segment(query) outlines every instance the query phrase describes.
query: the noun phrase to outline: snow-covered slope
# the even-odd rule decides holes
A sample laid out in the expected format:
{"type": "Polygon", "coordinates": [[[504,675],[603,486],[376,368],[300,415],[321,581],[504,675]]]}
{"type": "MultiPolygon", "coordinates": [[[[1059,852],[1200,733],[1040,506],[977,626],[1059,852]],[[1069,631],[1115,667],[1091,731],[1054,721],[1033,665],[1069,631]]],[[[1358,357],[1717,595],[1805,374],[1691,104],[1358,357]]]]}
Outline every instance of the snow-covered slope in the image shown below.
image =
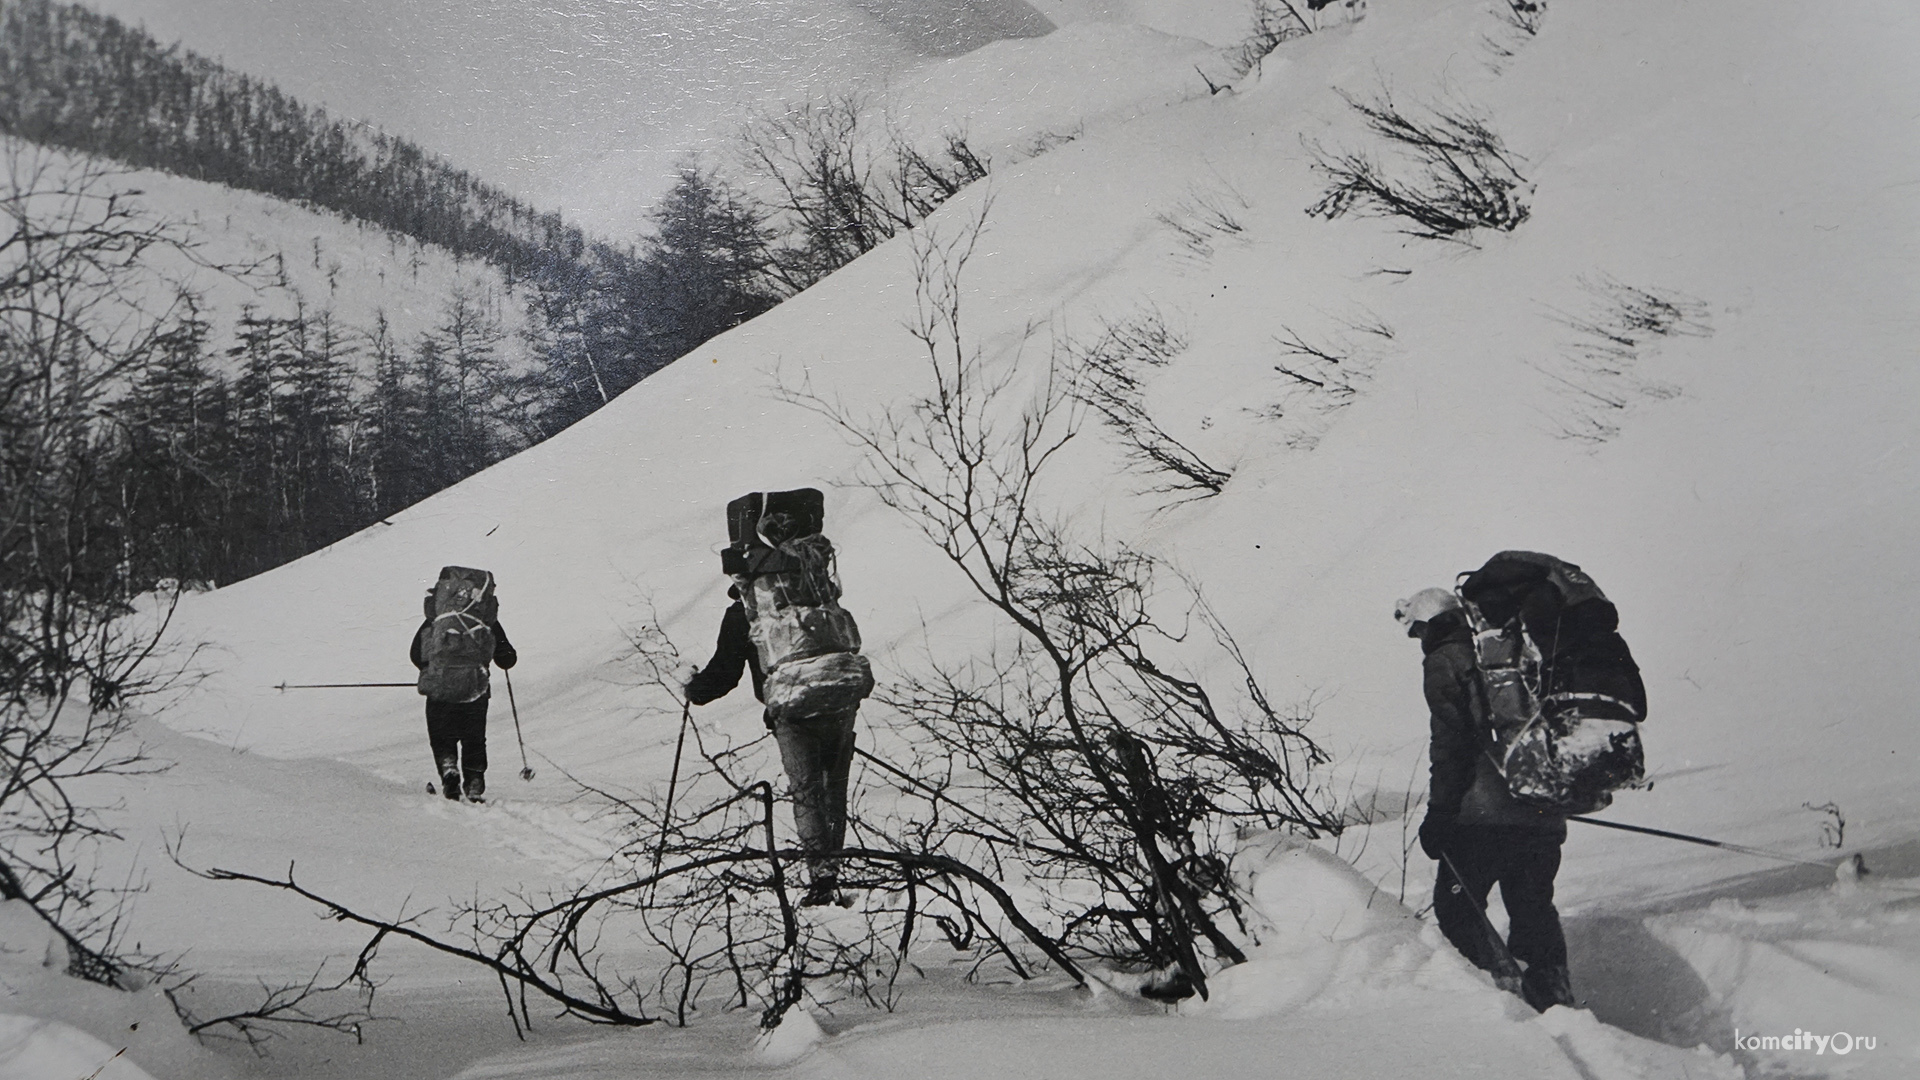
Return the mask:
{"type": "MultiPolygon", "coordinates": [[[[993,197],[966,304],[971,332],[989,355],[1044,354],[1027,328],[1054,322],[1071,334],[1154,305],[1191,340],[1152,390],[1169,427],[1236,475],[1222,496],[1159,515],[1108,454],[1077,488],[1116,532],[1151,521],[1153,539],[1196,574],[1269,677],[1321,695],[1320,734],[1346,752],[1418,757],[1417,658],[1386,617],[1393,599],[1514,546],[1556,551],[1585,565],[1618,601],[1655,701],[1646,736],[1663,783],[1631,800],[1640,813],[1784,844],[1814,835],[1800,802],[1842,799],[1854,829],[1901,839],[1911,832],[1904,757],[1920,751],[1913,729],[1885,722],[1915,695],[1902,613],[1913,606],[1913,458],[1902,452],[1916,372],[1898,335],[1911,311],[1906,143],[1853,137],[1830,116],[1892,117],[1913,89],[1896,64],[1848,60],[1898,35],[1853,41],[1853,25],[1736,18],[1711,4],[1601,15],[1573,4],[1500,68],[1481,39],[1499,28],[1474,4],[1408,4],[1294,45],[1234,94],[1193,100],[1104,128],[964,194],[932,223],[951,235],[993,197]],[[1409,103],[1451,95],[1485,111],[1535,183],[1533,218],[1512,235],[1479,235],[1480,247],[1411,240],[1379,220],[1318,221],[1300,212],[1319,193],[1308,147],[1365,148],[1367,138],[1334,90],[1377,95],[1384,82],[1409,103]],[[1618,437],[1598,443],[1562,436],[1583,417],[1554,377],[1580,340],[1559,314],[1585,316],[1602,278],[1699,300],[1711,337],[1677,337],[1645,351],[1638,377],[1671,388],[1650,395],[1625,382],[1618,437]],[[1364,321],[1384,324],[1371,381],[1307,452],[1289,425],[1256,414],[1282,397],[1280,334],[1330,342],[1364,321]],[[1200,255],[1163,221],[1207,200],[1227,205],[1242,227],[1200,255]]],[[[742,490],[851,480],[856,455],[826,423],[771,396],[775,368],[858,403],[893,401],[916,387],[907,245],[897,242],[665,371],[567,434],[328,551],[193,604],[189,630],[232,650],[199,698],[172,721],[279,754],[399,755],[412,747],[414,702],[271,694],[273,684],[394,674],[422,586],[444,562],[470,562],[498,573],[507,623],[528,658],[517,679],[523,707],[549,742],[624,749],[619,630],[649,595],[682,648],[699,651],[719,610],[720,506],[742,490]],[[302,596],[303,620],[282,630],[273,597],[302,596]]],[[[865,494],[839,488],[829,511],[853,607],[876,646],[903,644],[960,597],[959,583],[865,494]]]]}
{"type": "Polygon", "coordinates": [[[683,155],[717,148],[730,141],[749,107],[772,106],[906,71],[922,60],[922,46],[960,47],[1039,32],[1046,20],[1021,0],[954,5],[888,0],[761,0],[724,6],[680,0],[646,4],[607,0],[553,6],[497,0],[394,4],[373,0],[95,0],[92,6],[244,72],[267,79],[299,98],[412,139],[546,210],[558,210],[596,235],[635,236],[647,208],[673,183],[683,155]],[[945,21],[930,14],[957,7],[960,12],[945,21]]]}
{"type": "Polygon", "coordinates": [[[384,316],[392,340],[405,349],[423,333],[442,326],[457,294],[495,321],[502,332],[501,355],[516,369],[529,363],[520,330],[526,323],[525,298],[497,267],[331,213],[220,185],[150,170],[134,169],[24,143],[15,143],[19,168],[44,168],[51,187],[53,177],[97,176],[97,191],[121,194],[147,222],[161,223],[191,251],[191,258],[165,252],[150,260],[166,282],[154,281],[155,287],[183,284],[200,296],[199,313],[209,323],[214,353],[231,343],[233,328],[247,307],[264,316],[290,318],[303,309],[310,316],[330,312],[337,328],[365,334],[384,316]]]}
{"type": "MultiPolygon", "coordinates": [[[[1281,700],[1313,699],[1339,791],[1418,787],[1425,748],[1417,650],[1388,618],[1394,600],[1512,547],[1551,551],[1583,564],[1618,603],[1653,702],[1645,737],[1656,787],[1619,798],[1611,817],[1819,857],[1819,803],[1843,808],[1850,850],[1920,839],[1912,618],[1920,457],[1913,453],[1920,177],[1920,73],[1907,60],[1920,12],[1891,0],[1834,12],[1786,3],[1556,0],[1536,37],[1518,37],[1477,0],[1378,2],[1365,20],[1289,44],[1231,92],[1108,114],[1074,142],[1009,168],[952,201],[928,226],[947,238],[987,213],[963,302],[970,338],[993,362],[1033,362],[1056,340],[1155,309],[1188,343],[1151,385],[1149,403],[1170,431],[1234,477],[1218,497],[1161,512],[1098,434],[1071,460],[1059,505],[1089,527],[1145,540],[1195,576],[1281,700]],[[1476,233],[1476,246],[1410,239],[1385,221],[1304,215],[1323,189],[1313,149],[1383,153],[1336,90],[1364,99],[1470,104],[1520,159],[1533,215],[1512,234],[1476,233]],[[1577,363],[1620,285],[1654,293],[1686,311],[1691,333],[1642,340],[1610,373],[1577,363]],[[1363,373],[1351,405],[1324,414],[1287,395],[1282,338],[1342,349],[1363,373]]],[[[360,799],[417,793],[427,764],[417,699],[405,691],[274,692],[276,683],[402,679],[420,591],[443,563],[485,566],[499,575],[503,620],[523,655],[513,683],[529,749],[580,775],[637,787],[666,777],[674,732],[621,656],[648,602],[683,652],[703,655],[725,602],[716,559],[725,500],[748,490],[848,482],[858,457],[828,424],[771,393],[775,372],[867,410],[917,392],[911,253],[898,241],[657,375],[572,430],[334,548],[187,605],[182,633],[214,644],[206,685],[162,719],[255,756],[344,758],[360,799]]],[[[828,515],[851,608],[882,667],[967,643],[956,622],[965,590],[918,535],[858,488],[830,487],[828,515]]],[[[1561,874],[1563,909],[1635,919],[1655,904],[1687,905],[1757,868],[1743,855],[1576,829],[1561,874]]],[[[988,1043],[1072,1067],[1068,1046],[1214,1045],[1217,1018],[1116,1025],[1056,1039],[1068,1027],[1014,1018],[973,1030],[837,1035],[846,1074],[897,1072],[881,1041],[988,1043]]],[[[1582,1044],[1584,1076],[1679,1075],[1562,1016],[1547,1036],[1486,1033],[1476,1075],[1553,1075],[1582,1044]],[[1563,1056],[1534,1069],[1527,1046],[1563,1056]]],[[[420,831],[399,817],[391,840],[337,872],[369,895],[464,891],[510,871],[398,868],[420,831]]],[[[1441,1075],[1431,1054],[1394,1059],[1385,1016],[1334,1005],[1329,1015],[1264,1020],[1282,1034],[1349,1031],[1350,1075],[1441,1075]]],[[[994,46],[1004,63],[945,69],[980,81],[941,92],[1016,105],[1000,88],[1055,79],[1068,33],[994,46]]],[[[298,854],[299,840],[231,830],[221,847],[273,867],[298,854]]],[[[1727,975],[1714,999],[1779,1024],[1792,1012],[1727,975]]],[[[504,779],[533,823],[567,786],[546,767],[532,785],[504,779]]],[[[708,727],[751,736],[758,710],[737,696],[700,713],[708,727]]],[[[1871,1068],[1905,1068],[1916,1051],[1911,1034],[1884,1035],[1871,1068]]],[[[1403,1001],[1390,1021],[1439,1032],[1453,1013],[1403,1001]]],[[[1134,71],[1119,51],[1098,79],[1124,88],[1134,71]]],[[[528,1057],[474,1075],[532,1075],[545,1066],[528,1057]]],[[[1868,996],[1898,1009],[1909,972],[1868,996]]],[[[291,786],[323,817],[326,784],[291,786]]],[[[148,924],[182,929],[156,895],[148,924]]],[[[1742,918],[1692,928],[1738,937],[1742,918]]],[[[513,753],[496,722],[495,759],[513,753]]]]}

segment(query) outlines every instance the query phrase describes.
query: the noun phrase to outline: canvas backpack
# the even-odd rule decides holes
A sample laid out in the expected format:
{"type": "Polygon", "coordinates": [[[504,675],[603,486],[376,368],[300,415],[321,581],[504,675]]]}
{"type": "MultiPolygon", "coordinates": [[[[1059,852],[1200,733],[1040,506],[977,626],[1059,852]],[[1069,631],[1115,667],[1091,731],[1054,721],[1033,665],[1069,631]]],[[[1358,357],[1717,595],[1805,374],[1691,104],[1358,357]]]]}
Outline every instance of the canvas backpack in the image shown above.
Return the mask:
{"type": "Polygon", "coordinates": [[[1638,727],[1647,712],[1644,686],[1626,643],[1617,632],[1618,610],[1580,567],[1547,554],[1505,550],[1477,570],[1460,575],[1456,588],[1474,636],[1474,655],[1485,689],[1494,738],[1487,752],[1517,801],[1563,814],[1588,813],[1609,806],[1614,790],[1644,785],[1644,755],[1638,727]]]}
{"type": "Polygon", "coordinates": [[[820,533],[824,518],[824,496],[810,488],[783,492],[752,493],[728,503],[729,545],[722,553],[723,569],[733,577],[749,622],[749,635],[766,677],[761,691],[770,721],[850,711],[871,692],[874,684],[869,661],[860,655],[861,639],[854,617],[840,606],[841,588],[833,543],[820,533]],[[775,547],[759,531],[761,518],[779,511],[794,517],[800,533],[775,547]]]}
{"type": "Polygon", "coordinates": [[[428,623],[420,649],[426,666],[420,672],[417,692],[435,701],[457,703],[479,700],[490,693],[489,667],[496,647],[496,636],[491,626],[497,621],[497,604],[491,572],[449,565],[443,569],[425,604],[428,623]]]}

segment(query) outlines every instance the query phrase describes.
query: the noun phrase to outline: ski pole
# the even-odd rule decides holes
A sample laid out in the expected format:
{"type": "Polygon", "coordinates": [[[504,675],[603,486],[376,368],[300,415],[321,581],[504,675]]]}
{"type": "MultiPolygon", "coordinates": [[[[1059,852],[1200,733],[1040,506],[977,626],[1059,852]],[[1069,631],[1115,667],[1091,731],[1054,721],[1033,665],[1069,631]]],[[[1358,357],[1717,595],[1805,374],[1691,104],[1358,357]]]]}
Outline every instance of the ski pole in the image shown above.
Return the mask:
{"type": "Polygon", "coordinates": [[[1567,820],[1600,827],[1661,837],[1773,860],[1832,869],[1833,864],[1826,861],[1812,860],[1723,841],[1719,841],[1670,831],[1630,825],[1575,815],[1569,816],[1567,820]]]}
{"type": "Polygon", "coordinates": [[[520,776],[523,781],[531,781],[535,774],[528,763],[511,681],[510,673],[503,667],[501,672],[505,680],[509,698],[510,709],[513,719],[523,765],[520,776]]]}
{"type": "Polygon", "coordinates": [[[292,684],[284,682],[272,688],[282,692],[292,689],[321,688],[391,688],[406,687],[411,688],[417,686],[417,682],[367,682],[345,683],[305,684],[292,684]]]}
{"type": "Polygon", "coordinates": [[[1453,889],[1462,894],[1466,904],[1475,911],[1490,943],[1493,947],[1498,968],[1493,974],[1518,979],[1522,973],[1517,962],[1483,907],[1468,891],[1468,886],[1447,852],[1443,850],[1440,858],[1453,879],[1453,889]]]}
{"type": "Polygon", "coordinates": [[[663,856],[668,837],[668,827],[681,763],[685,737],[690,720],[690,702],[683,700],[683,712],[670,779],[668,791],[662,815],[661,835],[653,863],[653,873],[657,875],[663,856]]]}

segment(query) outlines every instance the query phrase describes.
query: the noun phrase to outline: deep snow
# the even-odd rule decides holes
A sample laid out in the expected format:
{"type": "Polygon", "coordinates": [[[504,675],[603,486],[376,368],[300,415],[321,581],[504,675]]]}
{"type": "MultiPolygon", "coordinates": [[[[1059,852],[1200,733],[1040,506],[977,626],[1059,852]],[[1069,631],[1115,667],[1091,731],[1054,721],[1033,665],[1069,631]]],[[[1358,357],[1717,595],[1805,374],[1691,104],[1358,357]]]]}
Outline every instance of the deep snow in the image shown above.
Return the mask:
{"type": "MultiPolygon", "coordinates": [[[[1651,791],[1623,794],[1609,817],[1822,859],[1820,803],[1844,809],[1847,845],[1878,871],[1860,884],[1664,840],[1575,827],[1559,882],[1585,1012],[1532,1017],[1465,967],[1418,918],[1431,872],[1392,815],[1339,841],[1359,875],[1309,848],[1247,853],[1271,938],[1202,1008],[1145,1009],[1119,995],[930,984],[897,1013],[819,1016],[820,1040],[797,1039],[791,1075],[1141,1075],[1458,1076],[1910,1075],[1920,1048],[1910,879],[1920,875],[1912,651],[1919,458],[1913,451],[1920,75],[1908,61],[1920,12],[1889,0],[1835,12],[1786,3],[1553,2],[1538,38],[1519,40],[1475,0],[1382,0],[1363,21],[1290,44],[1227,94],[1143,99],[1134,88],[1195,55],[1192,41],[1103,26],[999,45],[921,71],[927,101],[992,101],[1000,131],[1021,130],[1019,86],[1079,81],[1085,132],[959,196],[928,227],[950,237],[992,201],[964,300],[971,336],[995,363],[1043,358],[1053,341],[1156,307],[1189,341],[1149,390],[1156,417],[1234,478],[1219,497],[1162,512],[1102,436],[1085,441],[1050,496],[1086,525],[1147,542],[1193,574],[1281,701],[1312,699],[1334,790],[1361,807],[1398,808],[1425,775],[1417,650],[1388,618],[1393,600],[1516,546],[1579,561],[1615,599],[1649,685],[1651,791]],[[1371,146],[1337,90],[1402,102],[1469,101],[1523,159],[1534,213],[1517,231],[1464,245],[1411,239],[1381,220],[1307,218],[1321,188],[1310,150],[1371,146]],[[1573,368],[1606,280],[1683,298],[1704,332],[1646,342],[1617,376],[1573,368]],[[1258,411],[1284,401],[1279,336],[1353,345],[1362,390],[1345,409],[1275,422],[1258,411]],[[1873,1051],[1735,1050],[1733,1036],[1793,1034],[1876,1036],[1873,1051]],[[1164,218],[1193,223],[1211,204],[1239,225],[1191,245],[1164,218]],[[1615,401],[1602,442],[1566,437],[1597,418],[1567,381],[1615,401]]],[[[323,553],[188,604],[183,639],[213,643],[207,682],[151,732],[175,771],[128,790],[128,830],[154,884],[136,911],[140,934],[221,975],[302,970],[354,940],[277,900],[184,877],[156,855],[163,836],[185,831],[189,860],[272,872],[294,859],[305,882],[379,908],[561,879],[593,860],[603,828],[570,803],[561,770],[630,788],[665,780],[677,715],[633,686],[622,634],[649,600],[679,648],[701,660],[725,601],[716,563],[724,501],[746,490],[847,482],[857,458],[831,429],[769,393],[777,374],[868,407],[915,391],[910,252],[896,242],[657,375],[566,433],[323,553]],[[524,657],[514,684],[538,779],[518,782],[503,701],[491,730],[500,804],[474,810],[428,801],[418,700],[404,691],[274,692],[277,683],[401,679],[420,589],[443,563],[488,566],[500,578],[503,620],[524,657]]],[[[494,1054],[471,1032],[499,1029],[498,1007],[446,966],[395,954],[406,1035],[335,1051],[304,1042],[274,1069],[313,1075],[607,1076],[732,1074],[756,1060],[744,1021],[604,1036],[550,1025],[528,1046],[494,1054]]],[[[915,534],[859,488],[836,487],[827,510],[851,609],[884,672],[969,641],[962,586],[915,534]]],[[[698,722],[746,740],[759,726],[752,703],[730,698],[698,722]]],[[[1061,105],[1052,94],[1032,104],[1035,126],[1058,130],[1061,105]]]]}

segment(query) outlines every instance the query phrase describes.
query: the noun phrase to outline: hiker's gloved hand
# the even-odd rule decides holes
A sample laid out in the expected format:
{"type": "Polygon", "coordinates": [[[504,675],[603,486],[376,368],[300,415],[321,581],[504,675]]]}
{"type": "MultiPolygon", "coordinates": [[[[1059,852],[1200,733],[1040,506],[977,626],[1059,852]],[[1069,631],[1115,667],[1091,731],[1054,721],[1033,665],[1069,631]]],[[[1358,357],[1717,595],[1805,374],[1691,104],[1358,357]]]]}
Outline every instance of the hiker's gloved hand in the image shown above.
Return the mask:
{"type": "Polygon", "coordinates": [[[1453,823],[1450,819],[1440,818],[1429,815],[1420,826],[1418,832],[1421,849],[1431,859],[1439,861],[1452,832],[1453,823]]]}
{"type": "Polygon", "coordinates": [[[691,662],[683,662],[672,670],[667,676],[668,684],[678,698],[684,702],[688,701],[687,692],[688,688],[699,672],[699,668],[691,662]]]}

